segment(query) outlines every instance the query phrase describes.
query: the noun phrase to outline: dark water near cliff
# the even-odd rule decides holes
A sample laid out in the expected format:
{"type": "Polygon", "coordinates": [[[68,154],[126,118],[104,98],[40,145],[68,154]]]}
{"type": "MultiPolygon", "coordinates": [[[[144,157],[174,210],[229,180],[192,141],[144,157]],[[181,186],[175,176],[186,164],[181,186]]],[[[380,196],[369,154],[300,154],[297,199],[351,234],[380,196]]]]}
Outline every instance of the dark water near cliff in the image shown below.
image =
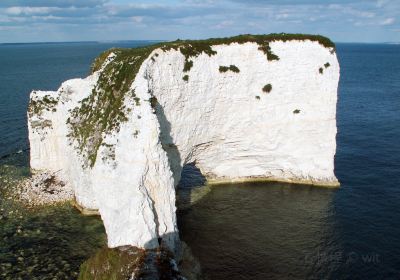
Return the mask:
{"type": "MultiPolygon", "coordinates": [[[[339,44],[337,50],[341,66],[341,78],[339,92],[336,173],[343,186],[338,190],[322,189],[313,187],[282,184],[250,184],[213,187],[193,206],[179,212],[179,220],[182,238],[191,246],[194,254],[200,259],[205,277],[212,279],[400,279],[400,71],[400,45],[339,44]]],[[[57,44],[53,45],[16,45],[0,46],[0,156],[27,149],[25,112],[30,89],[56,89],[61,82],[69,78],[85,76],[91,61],[101,50],[109,48],[114,44],[57,44]]],[[[101,230],[95,227],[69,235],[63,229],[38,222],[27,216],[24,226],[32,224],[43,232],[59,233],[63,238],[69,240],[73,252],[82,245],[75,242],[71,235],[77,234],[80,240],[90,240],[99,236],[101,230]]],[[[13,264],[14,259],[3,260],[5,254],[23,249],[35,248],[35,244],[20,242],[16,239],[11,246],[6,240],[0,244],[0,270],[5,262],[13,264]]],[[[2,178],[11,173],[10,168],[20,176],[27,172],[24,163],[13,164],[13,159],[23,157],[25,153],[1,159],[0,165],[2,178]]],[[[4,228],[10,227],[11,220],[0,220],[0,239],[6,235],[4,228]]],[[[63,250],[62,258],[76,268],[71,251],[63,250]]],[[[70,210],[63,210],[67,216],[81,222],[81,217],[70,210]]],[[[61,215],[61,212],[44,214],[39,219],[45,220],[61,215]]],[[[42,242],[40,248],[52,248],[54,244],[42,242]]],[[[50,257],[42,250],[37,254],[43,258],[50,257]]],[[[57,266],[50,271],[64,270],[57,266]]],[[[101,245],[99,240],[92,247],[101,245]]],[[[44,270],[42,276],[47,275],[48,271],[44,270]]],[[[123,43],[128,47],[134,43],[123,43]]],[[[84,248],[90,247],[84,241],[84,248]]],[[[6,186],[2,180],[1,187],[6,186]]],[[[93,252],[87,252],[87,257],[93,252]]]]}

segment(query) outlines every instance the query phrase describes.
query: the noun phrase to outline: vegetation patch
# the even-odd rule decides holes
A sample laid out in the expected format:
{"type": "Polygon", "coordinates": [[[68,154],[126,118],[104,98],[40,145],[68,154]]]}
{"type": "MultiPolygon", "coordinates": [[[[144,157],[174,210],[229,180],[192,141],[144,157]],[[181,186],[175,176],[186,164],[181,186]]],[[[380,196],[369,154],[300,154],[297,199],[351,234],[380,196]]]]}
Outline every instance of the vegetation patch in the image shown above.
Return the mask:
{"type": "Polygon", "coordinates": [[[235,73],[239,73],[240,71],[240,70],[237,66],[233,65],[228,66],[230,67],[226,66],[220,66],[219,68],[219,72],[224,73],[228,71],[231,71],[235,73]]]}
{"type": "Polygon", "coordinates": [[[56,110],[55,106],[57,105],[59,101],[58,96],[57,98],[53,98],[53,97],[49,95],[46,95],[41,98],[36,96],[30,100],[28,107],[28,111],[29,117],[32,117],[33,115],[40,116],[42,115],[43,111],[50,111],[55,112],[56,110]]]}
{"type": "Polygon", "coordinates": [[[279,60],[279,57],[273,53],[269,44],[270,42],[279,41],[283,41],[283,42],[296,40],[301,41],[309,40],[317,42],[323,46],[331,49],[331,53],[335,53],[335,44],[329,39],[323,36],[317,35],[298,34],[274,33],[275,34],[261,35],[252,35],[248,34],[225,38],[213,38],[205,40],[177,40],[172,42],[155,45],[156,48],[159,47],[164,51],[168,51],[172,49],[180,51],[185,57],[184,71],[188,72],[194,64],[190,63],[191,59],[197,57],[201,54],[204,53],[210,56],[215,55],[217,52],[212,49],[212,46],[219,45],[229,45],[234,43],[243,44],[250,42],[255,43],[259,45],[259,50],[264,53],[269,61],[279,60]]]}
{"type": "Polygon", "coordinates": [[[299,109],[295,109],[293,112],[293,114],[299,114],[301,111],[299,109]]]}
{"type": "MultiPolygon", "coordinates": [[[[165,51],[173,49],[180,51],[185,58],[183,72],[189,72],[193,66],[193,59],[204,53],[210,57],[218,53],[211,48],[217,45],[229,45],[233,43],[241,44],[252,42],[259,45],[259,50],[263,52],[269,61],[279,60],[279,57],[272,53],[269,43],[276,41],[306,40],[315,41],[334,52],[336,47],[328,38],[317,35],[293,34],[279,33],[281,34],[257,35],[243,35],[227,38],[217,38],[197,41],[189,40],[178,40],[173,42],[161,43],[145,47],[129,49],[110,49],[96,58],[91,67],[92,73],[101,69],[110,54],[115,53],[114,59],[108,63],[100,73],[98,82],[88,97],[81,101],[80,105],[71,111],[71,116],[67,121],[70,128],[69,139],[74,143],[84,159],[84,167],[95,165],[98,150],[103,141],[105,135],[119,130],[121,123],[126,122],[129,111],[125,105],[128,98],[132,100],[132,106],[140,106],[140,100],[130,88],[141,65],[156,48],[165,51]]],[[[35,114],[43,111],[44,106],[36,100],[31,102],[29,111],[35,114]]],[[[149,100],[153,109],[157,103],[156,98],[149,100]]],[[[228,70],[235,72],[239,72],[238,68],[231,65],[228,70]]],[[[57,104],[50,99],[50,103],[57,104]]]]}
{"type": "Polygon", "coordinates": [[[105,61],[111,53],[116,51],[118,49],[114,48],[112,48],[110,49],[105,51],[98,56],[94,61],[91,66],[91,73],[93,73],[101,69],[101,68],[105,61]]]}
{"type": "Polygon", "coordinates": [[[155,109],[158,103],[158,101],[156,97],[152,96],[149,100],[150,104],[153,109],[155,109]]]}
{"type": "Polygon", "coordinates": [[[225,66],[220,66],[219,68],[219,72],[224,73],[228,71],[229,71],[229,67],[225,66]]]}
{"type": "Polygon", "coordinates": [[[183,72],[189,72],[190,70],[193,66],[193,61],[191,60],[186,60],[184,66],[183,72]]]}
{"type": "Polygon", "coordinates": [[[50,120],[34,120],[36,121],[31,121],[30,125],[32,129],[36,130],[36,131],[45,129],[46,128],[52,128],[52,121],[50,120]]]}
{"type": "MultiPolygon", "coordinates": [[[[80,106],[71,111],[71,117],[67,121],[70,128],[70,132],[68,136],[76,145],[84,160],[84,167],[88,166],[93,167],[96,161],[97,152],[104,139],[105,134],[110,134],[114,131],[119,131],[120,124],[127,121],[127,116],[128,110],[124,104],[126,98],[132,99],[132,105],[140,106],[140,100],[130,88],[139,69],[145,59],[148,58],[154,47],[150,47],[127,49],[114,49],[112,50],[116,55],[114,59],[109,63],[100,74],[97,84],[93,89],[91,94],[80,102],[80,106]]],[[[102,59],[106,59],[111,51],[108,51],[99,56],[102,59]]],[[[93,70],[98,68],[98,64],[102,64],[98,59],[93,70]]]]}
{"type": "Polygon", "coordinates": [[[272,89],[272,85],[270,84],[268,84],[264,86],[262,90],[262,91],[266,93],[270,93],[272,89]]]}
{"type": "Polygon", "coordinates": [[[189,79],[189,75],[185,75],[184,77],[183,75],[183,80],[187,82],[189,79]]]}
{"type": "Polygon", "coordinates": [[[323,74],[324,70],[321,66],[319,69],[319,73],[322,74],[323,74]]]}
{"type": "Polygon", "coordinates": [[[113,163],[115,160],[115,145],[103,143],[100,145],[104,147],[102,155],[102,161],[105,163],[113,163]]]}
{"type": "Polygon", "coordinates": [[[260,100],[260,96],[259,97],[258,95],[254,97],[258,100],[260,100]]]}
{"type": "Polygon", "coordinates": [[[324,64],[325,69],[326,68],[329,68],[330,67],[330,63],[328,62],[324,64]]]}

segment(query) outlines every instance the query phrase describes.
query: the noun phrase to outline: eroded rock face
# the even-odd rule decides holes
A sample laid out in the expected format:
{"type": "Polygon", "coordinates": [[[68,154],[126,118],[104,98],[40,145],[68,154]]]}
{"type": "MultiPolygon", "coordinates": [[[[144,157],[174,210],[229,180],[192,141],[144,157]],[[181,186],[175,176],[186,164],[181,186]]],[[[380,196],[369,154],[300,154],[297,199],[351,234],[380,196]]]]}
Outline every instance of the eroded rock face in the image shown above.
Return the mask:
{"type": "MultiPolygon", "coordinates": [[[[223,45],[212,47],[218,53],[210,57],[204,53],[196,58],[190,71],[188,83],[182,80],[182,71],[183,57],[177,52],[160,53],[155,62],[150,63],[147,72],[147,79],[151,93],[156,96],[159,103],[158,114],[163,116],[160,121],[162,141],[167,152],[176,158],[172,161],[183,163],[196,162],[196,165],[209,180],[239,180],[259,178],[270,178],[292,182],[336,185],[337,181],[333,172],[335,151],[337,86],[339,78],[339,67],[336,56],[316,42],[305,41],[281,42],[270,42],[271,51],[279,57],[279,61],[268,61],[255,43],[223,45]],[[232,71],[222,72],[218,69],[222,65],[233,65],[239,69],[239,74],[232,71]],[[323,74],[318,73],[321,66],[325,69],[323,74]],[[325,68],[325,63],[329,63],[329,67],[325,68]]],[[[182,164],[174,164],[174,174],[179,177],[182,164]]]]}
{"type": "MultiPolygon", "coordinates": [[[[110,247],[129,245],[153,249],[161,242],[174,250],[178,241],[175,211],[175,186],[179,181],[182,165],[195,162],[207,179],[216,182],[266,179],[322,185],[338,185],[334,172],[334,158],[336,147],[336,108],[339,67],[334,49],[312,40],[276,41],[267,44],[268,57],[257,42],[247,42],[212,45],[206,52],[200,52],[189,58],[177,48],[155,48],[144,53],[135,77],[123,99],[113,85],[114,80],[109,81],[110,87],[94,97],[93,88],[109,77],[103,73],[126,71],[126,67],[118,58],[119,52],[111,52],[101,68],[85,79],[76,79],[65,82],[57,92],[32,92],[31,99],[36,100],[50,94],[58,103],[52,102],[52,109],[42,108],[40,114],[29,114],[29,137],[31,145],[31,168],[58,172],[61,179],[73,186],[77,203],[86,208],[98,209],[104,222],[110,247]],[[96,106],[102,94],[118,94],[114,99],[122,102],[123,113],[110,129],[102,122],[85,130],[86,119],[92,118],[93,110],[79,116],[74,109],[81,108],[89,101],[96,106]],[[71,128],[82,135],[78,140],[71,136],[71,128]],[[111,69],[107,65],[116,61],[111,69]],[[93,155],[93,144],[96,148],[93,155]]],[[[95,113],[110,115],[110,101],[106,99],[95,113]]],[[[136,65],[138,57],[132,57],[127,65],[136,65]]]]}

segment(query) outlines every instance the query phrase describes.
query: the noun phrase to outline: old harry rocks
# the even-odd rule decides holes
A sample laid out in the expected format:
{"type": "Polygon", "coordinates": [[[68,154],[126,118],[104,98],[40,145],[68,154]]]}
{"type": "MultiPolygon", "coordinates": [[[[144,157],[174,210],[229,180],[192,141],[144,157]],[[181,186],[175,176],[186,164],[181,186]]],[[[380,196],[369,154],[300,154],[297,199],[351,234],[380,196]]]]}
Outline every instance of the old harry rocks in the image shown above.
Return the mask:
{"type": "Polygon", "coordinates": [[[336,109],[339,66],[334,46],[327,38],[317,36],[279,34],[259,36],[242,36],[204,41],[179,41],[131,50],[114,49],[104,53],[95,61],[93,73],[85,79],[75,79],[64,82],[57,92],[32,91],[28,114],[28,123],[32,169],[56,172],[61,180],[73,186],[76,203],[83,208],[98,210],[104,222],[110,247],[129,245],[148,248],[158,247],[160,241],[173,250],[178,241],[175,209],[175,187],[179,181],[182,168],[185,164],[194,162],[210,182],[258,180],[274,180],[298,183],[335,186],[338,182],[334,174],[334,157],[336,149],[336,109]]]}

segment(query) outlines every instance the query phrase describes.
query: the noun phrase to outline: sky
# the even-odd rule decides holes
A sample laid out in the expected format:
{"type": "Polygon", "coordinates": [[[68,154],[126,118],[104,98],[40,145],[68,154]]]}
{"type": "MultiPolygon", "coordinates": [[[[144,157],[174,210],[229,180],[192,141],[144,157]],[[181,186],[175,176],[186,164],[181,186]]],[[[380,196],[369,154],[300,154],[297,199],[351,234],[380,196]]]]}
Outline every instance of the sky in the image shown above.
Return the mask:
{"type": "Polygon", "coordinates": [[[131,40],[157,40],[196,39],[231,36],[240,34],[296,33],[321,34],[337,42],[400,42],[400,0],[229,0],[161,0],[157,1],[139,0],[0,0],[0,43],[25,42],[96,41],[131,40]]]}

